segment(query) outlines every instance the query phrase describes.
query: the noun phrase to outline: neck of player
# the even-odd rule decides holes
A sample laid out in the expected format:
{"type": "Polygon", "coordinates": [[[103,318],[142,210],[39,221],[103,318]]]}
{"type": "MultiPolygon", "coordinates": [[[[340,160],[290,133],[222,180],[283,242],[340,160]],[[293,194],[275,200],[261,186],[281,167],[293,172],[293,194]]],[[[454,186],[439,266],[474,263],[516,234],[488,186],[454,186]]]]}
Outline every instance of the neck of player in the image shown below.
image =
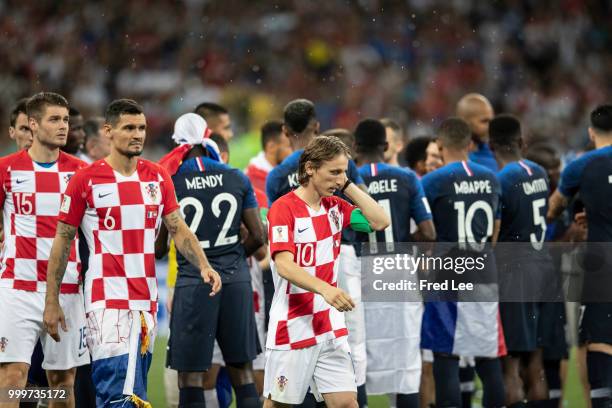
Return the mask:
{"type": "Polygon", "coordinates": [[[497,152],[496,151],[495,156],[495,157],[500,169],[504,168],[507,164],[514,162],[516,162],[522,159],[521,155],[517,152],[515,153],[511,153],[501,154],[497,152]]]}
{"type": "Polygon", "coordinates": [[[310,207],[315,210],[317,210],[320,208],[321,196],[317,191],[314,186],[311,180],[306,186],[301,185],[295,190],[295,194],[305,202],[310,207]]]}
{"type": "Polygon", "coordinates": [[[122,154],[115,150],[111,148],[111,153],[105,160],[114,170],[125,176],[129,176],[133,174],[136,170],[138,161],[138,156],[129,156],[122,154]]]}
{"type": "Polygon", "coordinates": [[[28,151],[29,156],[35,161],[41,163],[50,163],[56,161],[58,158],[60,150],[59,147],[54,147],[43,144],[38,141],[36,137],[35,137],[31,146],[28,151]]]}
{"type": "Polygon", "coordinates": [[[455,162],[468,161],[468,154],[467,150],[452,150],[448,148],[444,148],[442,151],[443,160],[445,164],[450,164],[455,162]]]}

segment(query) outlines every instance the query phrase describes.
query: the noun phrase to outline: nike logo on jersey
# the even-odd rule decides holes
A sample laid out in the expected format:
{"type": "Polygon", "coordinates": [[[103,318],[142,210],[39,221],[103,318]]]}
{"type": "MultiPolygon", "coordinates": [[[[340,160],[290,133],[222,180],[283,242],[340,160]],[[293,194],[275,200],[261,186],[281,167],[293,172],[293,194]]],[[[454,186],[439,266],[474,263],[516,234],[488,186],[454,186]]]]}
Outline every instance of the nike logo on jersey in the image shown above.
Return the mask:
{"type": "Polygon", "coordinates": [[[103,198],[112,194],[113,193],[109,193],[103,194],[99,193],[98,196],[99,198],[103,198]]]}
{"type": "Polygon", "coordinates": [[[22,180],[16,179],[16,183],[19,184],[23,183],[24,182],[28,180],[23,179],[25,180],[22,180]]]}
{"type": "Polygon", "coordinates": [[[78,353],[78,356],[79,358],[83,356],[87,351],[86,349],[85,351],[81,352],[78,353]]]}
{"type": "Polygon", "coordinates": [[[298,233],[302,233],[308,229],[310,227],[305,227],[307,228],[299,229],[298,228],[298,233]]]}

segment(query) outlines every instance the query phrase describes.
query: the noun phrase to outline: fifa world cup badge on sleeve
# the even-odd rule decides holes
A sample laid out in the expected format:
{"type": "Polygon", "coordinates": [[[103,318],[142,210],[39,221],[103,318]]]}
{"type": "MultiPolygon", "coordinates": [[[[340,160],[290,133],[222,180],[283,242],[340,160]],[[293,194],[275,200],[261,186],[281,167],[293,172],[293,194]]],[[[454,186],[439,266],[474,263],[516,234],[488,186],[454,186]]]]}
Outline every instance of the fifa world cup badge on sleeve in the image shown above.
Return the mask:
{"type": "Polygon", "coordinates": [[[288,242],[288,226],[284,225],[282,226],[277,226],[273,227],[273,234],[272,241],[276,243],[283,242],[288,242]]]}
{"type": "Polygon", "coordinates": [[[64,213],[68,213],[70,208],[71,198],[70,196],[66,195],[64,195],[63,199],[61,204],[60,211],[64,213]]]}

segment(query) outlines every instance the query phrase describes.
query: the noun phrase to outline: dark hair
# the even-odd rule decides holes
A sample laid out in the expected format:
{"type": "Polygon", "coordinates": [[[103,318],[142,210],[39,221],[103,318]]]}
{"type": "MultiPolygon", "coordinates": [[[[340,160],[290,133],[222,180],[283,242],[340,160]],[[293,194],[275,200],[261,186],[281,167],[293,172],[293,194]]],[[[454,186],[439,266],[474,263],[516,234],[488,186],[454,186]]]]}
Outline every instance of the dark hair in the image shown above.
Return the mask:
{"type": "Polygon", "coordinates": [[[209,138],[214,141],[217,145],[218,146],[221,153],[225,152],[229,154],[229,146],[227,142],[220,134],[216,133],[212,133],[209,138]]]}
{"type": "Polygon", "coordinates": [[[129,99],[118,99],[111,102],[107,107],[105,113],[105,122],[111,126],[115,126],[119,121],[121,115],[138,115],[144,113],[143,109],[136,101],[129,99]]]}
{"type": "Polygon", "coordinates": [[[18,100],[16,104],[13,108],[10,113],[10,117],[9,122],[11,127],[15,127],[17,117],[18,117],[21,112],[27,116],[26,104],[28,100],[28,98],[23,98],[19,100],[18,100]]]}
{"type": "Polygon", "coordinates": [[[397,122],[390,118],[384,118],[380,119],[380,121],[384,126],[386,128],[390,128],[396,132],[401,131],[402,129],[400,125],[397,122]]]}
{"type": "Polygon", "coordinates": [[[383,146],[387,142],[386,135],[386,130],[383,124],[379,120],[373,119],[365,119],[360,121],[354,131],[355,142],[357,146],[383,146]]]}
{"type": "Polygon", "coordinates": [[[203,102],[198,104],[194,110],[194,112],[202,117],[207,120],[212,116],[218,116],[222,114],[227,114],[228,110],[224,107],[218,104],[210,102],[203,102]]]}
{"type": "Polygon", "coordinates": [[[306,99],[296,99],[287,104],[284,109],[284,125],[288,127],[293,133],[299,134],[303,132],[311,121],[316,119],[316,113],[314,104],[310,101],[306,99]]]}
{"type": "Polygon", "coordinates": [[[510,151],[520,148],[521,134],[521,124],[517,117],[510,114],[501,114],[494,117],[489,124],[489,133],[490,143],[500,149],[510,151]]]}
{"type": "Polygon", "coordinates": [[[339,138],[349,149],[352,156],[355,143],[355,138],[352,132],[346,129],[342,128],[333,128],[335,129],[330,129],[323,132],[323,136],[334,136],[339,138]]]}
{"type": "Polygon", "coordinates": [[[437,136],[443,143],[444,147],[454,149],[464,149],[468,147],[472,138],[471,130],[468,124],[464,120],[457,117],[449,117],[442,122],[437,131],[437,136]]]}
{"type": "Polygon", "coordinates": [[[51,92],[41,92],[30,97],[26,103],[26,109],[28,117],[32,117],[39,121],[41,120],[44,112],[47,106],[57,106],[64,107],[67,109],[69,108],[69,104],[65,97],[59,94],[51,92]]]}
{"type": "Polygon", "coordinates": [[[324,162],[332,160],[338,155],[343,154],[348,158],[350,158],[350,152],[348,147],[337,136],[315,136],[309,143],[300,157],[298,171],[298,181],[300,185],[307,185],[310,178],[306,171],[306,163],[310,162],[313,168],[317,169],[321,167],[324,162]]]}
{"type": "Polygon", "coordinates": [[[561,160],[558,152],[551,144],[544,142],[538,142],[528,147],[525,153],[525,158],[538,164],[545,168],[547,170],[558,168],[561,164],[561,160]]]}
{"type": "Polygon", "coordinates": [[[98,120],[94,119],[89,119],[83,123],[83,132],[84,130],[86,136],[86,140],[87,140],[98,137],[99,135],[100,126],[100,122],[98,120]]]}
{"type": "Polygon", "coordinates": [[[273,141],[278,141],[280,136],[282,136],[282,122],[278,120],[272,120],[265,123],[261,128],[261,146],[264,151],[266,146],[268,142],[273,141]]]}
{"type": "Polygon", "coordinates": [[[434,141],[432,137],[426,136],[420,136],[410,140],[406,146],[404,152],[404,156],[407,163],[410,168],[414,169],[419,161],[425,161],[427,157],[427,153],[426,151],[430,143],[434,141]]]}
{"type": "Polygon", "coordinates": [[[75,108],[74,107],[70,107],[69,110],[69,116],[71,116],[72,117],[81,115],[81,112],[75,108]]]}
{"type": "Polygon", "coordinates": [[[612,105],[598,105],[592,112],[590,116],[591,125],[595,130],[606,133],[612,131],[612,105]]]}

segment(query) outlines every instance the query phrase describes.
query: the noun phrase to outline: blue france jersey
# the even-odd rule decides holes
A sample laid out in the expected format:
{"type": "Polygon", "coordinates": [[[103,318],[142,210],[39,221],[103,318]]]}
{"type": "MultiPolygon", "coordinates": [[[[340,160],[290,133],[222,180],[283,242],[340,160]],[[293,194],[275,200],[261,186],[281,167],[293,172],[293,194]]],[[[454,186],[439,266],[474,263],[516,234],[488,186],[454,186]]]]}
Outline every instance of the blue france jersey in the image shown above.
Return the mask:
{"type": "Polygon", "coordinates": [[[548,208],[549,185],[546,171],[539,165],[529,160],[521,160],[507,164],[497,175],[501,188],[501,225],[499,241],[510,242],[532,242],[535,248],[541,248],[546,236],[546,216],[548,208]]]}
{"type": "Polygon", "coordinates": [[[368,192],[390,215],[391,223],[385,230],[369,234],[377,243],[388,242],[410,242],[410,222],[411,218],[418,224],[432,217],[421,183],[413,171],[393,166],[383,163],[370,163],[359,168],[359,173],[367,186],[368,192]]]}
{"type": "Polygon", "coordinates": [[[559,185],[559,192],[568,198],[572,197],[579,191],[584,204],[587,216],[588,230],[587,241],[592,242],[612,242],[612,145],[588,152],[568,165],[563,171],[559,185]]]}
{"type": "MultiPolygon", "coordinates": [[[[266,179],[266,194],[268,199],[269,207],[271,207],[272,203],[282,196],[299,187],[298,174],[299,161],[304,149],[297,150],[283,160],[283,162],[270,171],[266,179]]],[[[349,160],[347,173],[347,177],[356,184],[363,184],[363,180],[359,174],[356,166],[353,160],[349,160]]]]}
{"type": "Polygon", "coordinates": [[[430,205],[439,242],[456,242],[479,243],[488,241],[493,234],[494,222],[498,215],[498,208],[501,192],[499,184],[494,173],[488,169],[475,163],[463,161],[449,164],[424,176],[421,181],[427,198],[430,205]]]}
{"type": "Polygon", "coordinates": [[[476,151],[471,152],[469,155],[469,160],[475,163],[485,167],[494,172],[498,172],[498,165],[493,153],[490,149],[488,143],[479,143],[476,151]]]}
{"type": "MultiPolygon", "coordinates": [[[[176,175],[172,177],[181,211],[187,224],[196,235],[214,269],[220,273],[223,283],[250,281],[250,275],[243,246],[240,241],[240,228],[243,210],[258,207],[250,181],[242,172],[229,166],[206,157],[197,157],[186,160],[180,167],[176,175]]],[[[179,270],[176,286],[202,281],[199,269],[192,265],[177,251],[177,259],[179,270]]]]}

